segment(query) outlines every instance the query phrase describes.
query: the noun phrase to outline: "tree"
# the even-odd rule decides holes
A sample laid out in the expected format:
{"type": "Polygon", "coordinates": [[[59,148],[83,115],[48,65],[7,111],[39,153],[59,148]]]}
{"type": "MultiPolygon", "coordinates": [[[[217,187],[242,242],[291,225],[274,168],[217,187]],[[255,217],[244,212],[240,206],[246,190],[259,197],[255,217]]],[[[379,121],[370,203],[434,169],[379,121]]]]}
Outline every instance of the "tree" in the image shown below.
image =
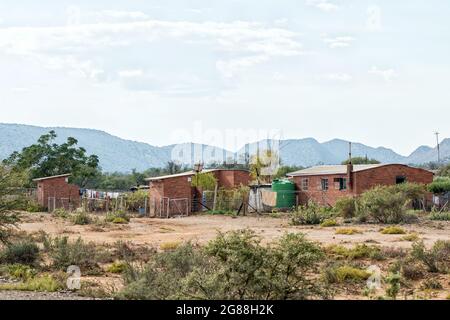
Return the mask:
{"type": "MultiPolygon", "coordinates": [[[[372,158],[370,159],[366,157],[355,157],[351,159],[353,165],[354,164],[356,165],[361,164],[380,164],[381,162],[377,160],[372,158]]],[[[343,165],[347,165],[349,162],[349,160],[347,160],[342,162],[343,165]]]]}
{"type": "Polygon", "coordinates": [[[83,187],[87,184],[89,180],[99,175],[99,158],[95,155],[88,156],[85,149],[81,147],[77,147],[78,142],[74,137],[69,137],[65,143],[58,145],[54,141],[57,137],[56,133],[52,130],[47,134],[43,135],[38,139],[37,143],[25,148],[20,152],[14,152],[8,159],[4,160],[4,164],[12,167],[15,172],[27,172],[29,177],[29,183],[36,178],[71,173],[73,182],[83,187]]]}
{"type": "Polygon", "coordinates": [[[275,152],[271,150],[265,150],[252,157],[250,163],[250,173],[251,177],[259,183],[267,183],[271,182],[272,177],[276,175],[279,167],[280,161],[279,155],[275,152]]]}
{"type": "Polygon", "coordinates": [[[21,201],[20,193],[20,189],[23,184],[24,180],[22,175],[14,172],[9,168],[3,165],[0,165],[0,243],[7,243],[11,228],[19,221],[19,216],[15,210],[21,201]]]}
{"type": "Polygon", "coordinates": [[[304,169],[303,167],[299,166],[281,166],[274,177],[275,178],[277,179],[286,177],[287,174],[290,173],[304,169]]]}
{"type": "Polygon", "coordinates": [[[438,175],[442,177],[446,177],[450,178],[450,164],[446,164],[448,165],[442,167],[442,168],[439,169],[438,174],[438,175]]]}
{"type": "Polygon", "coordinates": [[[205,191],[209,191],[214,190],[214,189],[217,184],[217,180],[214,175],[215,174],[209,173],[197,173],[193,178],[191,183],[192,187],[196,187],[201,189],[205,191]]]}
{"type": "Polygon", "coordinates": [[[169,161],[167,164],[165,169],[169,175],[171,175],[179,173],[182,171],[182,166],[173,161],[169,161]]]}
{"type": "Polygon", "coordinates": [[[429,191],[435,194],[444,194],[448,192],[450,192],[450,177],[438,177],[438,178],[428,185],[428,191],[429,191]]]}

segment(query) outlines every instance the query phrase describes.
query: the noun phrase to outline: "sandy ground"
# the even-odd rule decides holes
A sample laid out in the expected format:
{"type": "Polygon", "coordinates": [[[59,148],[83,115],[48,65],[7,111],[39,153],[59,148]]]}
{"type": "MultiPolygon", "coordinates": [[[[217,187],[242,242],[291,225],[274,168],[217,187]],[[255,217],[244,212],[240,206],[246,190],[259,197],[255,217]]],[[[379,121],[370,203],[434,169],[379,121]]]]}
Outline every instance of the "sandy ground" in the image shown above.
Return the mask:
{"type": "MultiPolygon", "coordinates": [[[[381,225],[368,224],[362,225],[347,225],[338,227],[324,228],[317,226],[290,226],[289,219],[283,218],[257,217],[258,216],[233,218],[226,216],[218,216],[200,215],[181,218],[165,219],[135,218],[127,225],[116,225],[100,228],[92,225],[82,226],[77,226],[66,220],[55,218],[48,214],[35,214],[24,217],[23,222],[18,226],[20,230],[30,233],[42,230],[53,236],[67,236],[72,239],[81,237],[86,241],[92,241],[98,243],[113,243],[119,240],[132,242],[136,244],[158,246],[162,243],[178,241],[192,241],[203,244],[215,237],[219,231],[223,232],[248,228],[253,230],[262,237],[265,242],[271,241],[278,238],[286,232],[300,232],[306,234],[308,239],[319,242],[326,245],[331,244],[338,244],[349,245],[357,243],[370,243],[383,246],[407,248],[411,247],[411,242],[402,240],[403,235],[385,235],[380,233],[381,225]],[[355,228],[362,232],[361,234],[349,235],[336,235],[336,230],[340,228],[355,228]]],[[[436,240],[450,240],[450,222],[429,222],[401,226],[405,231],[417,233],[427,246],[432,246],[436,240]]]]}

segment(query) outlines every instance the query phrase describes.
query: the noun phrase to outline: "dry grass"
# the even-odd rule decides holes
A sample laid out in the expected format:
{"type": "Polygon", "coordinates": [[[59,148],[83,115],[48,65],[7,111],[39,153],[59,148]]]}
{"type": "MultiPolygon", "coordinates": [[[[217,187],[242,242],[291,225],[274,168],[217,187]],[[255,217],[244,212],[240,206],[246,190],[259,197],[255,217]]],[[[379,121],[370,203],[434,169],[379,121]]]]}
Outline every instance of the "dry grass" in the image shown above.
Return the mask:
{"type": "Polygon", "coordinates": [[[353,228],[342,228],[337,230],[336,230],[335,234],[340,235],[349,235],[362,234],[363,232],[361,230],[353,228]]]}

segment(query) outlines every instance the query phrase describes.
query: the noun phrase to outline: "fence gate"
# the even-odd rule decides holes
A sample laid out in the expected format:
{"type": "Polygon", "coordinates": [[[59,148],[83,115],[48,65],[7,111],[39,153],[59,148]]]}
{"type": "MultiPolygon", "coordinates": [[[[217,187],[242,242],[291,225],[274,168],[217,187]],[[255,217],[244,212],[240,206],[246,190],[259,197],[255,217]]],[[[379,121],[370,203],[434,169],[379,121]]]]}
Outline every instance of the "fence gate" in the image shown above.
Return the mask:
{"type": "Polygon", "coordinates": [[[168,210],[169,216],[188,216],[189,214],[189,208],[190,208],[189,204],[189,200],[187,198],[184,198],[180,199],[169,199],[169,205],[168,210]]]}
{"type": "Polygon", "coordinates": [[[68,211],[72,211],[73,210],[73,206],[69,198],[64,198],[48,197],[48,212],[53,212],[57,209],[63,209],[68,211]]]}

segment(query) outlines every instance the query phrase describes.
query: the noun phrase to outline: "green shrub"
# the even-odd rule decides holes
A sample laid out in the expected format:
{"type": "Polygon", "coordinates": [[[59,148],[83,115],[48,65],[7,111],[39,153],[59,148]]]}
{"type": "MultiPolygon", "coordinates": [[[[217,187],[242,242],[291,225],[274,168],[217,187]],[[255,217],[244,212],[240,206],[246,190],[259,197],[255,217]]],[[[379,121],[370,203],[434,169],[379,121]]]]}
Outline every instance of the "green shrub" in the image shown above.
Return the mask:
{"type": "Polygon", "coordinates": [[[181,244],[181,242],[177,241],[173,241],[171,242],[165,242],[160,244],[160,249],[166,251],[170,250],[174,250],[178,248],[181,244]]]}
{"type": "Polygon", "coordinates": [[[353,228],[341,228],[336,230],[335,234],[340,235],[349,235],[362,234],[363,232],[361,230],[353,228]]]}
{"type": "Polygon", "coordinates": [[[129,222],[130,221],[130,217],[129,216],[126,212],[120,211],[115,211],[117,212],[107,213],[107,214],[105,218],[105,221],[118,224],[125,224],[129,222]]]}
{"type": "Polygon", "coordinates": [[[450,221],[450,212],[446,211],[442,211],[444,212],[433,212],[429,215],[429,219],[431,220],[438,221],[450,221]]]}
{"type": "Polygon", "coordinates": [[[218,215],[233,216],[237,216],[237,211],[231,210],[211,210],[206,213],[213,215],[218,215]]]}
{"type": "Polygon", "coordinates": [[[407,235],[406,235],[401,238],[401,240],[405,241],[414,242],[418,241],[420,238],[418,234],[416,233],[411,233],[407,235]]]}
{"type": "Polygon", "coordinates": [[[5,284],[0,285],[0,290],[9,290],[26,291],[49,292],[54,292],[63,289],[63,285],[55,279],[50,275],[44,275],[32,278],[31,278],[21,283],[5,284]]]}
{"type": "Polygon", "coordinates": [[[30,241],[21,241],[21,242],[9,244],[0,254],[0,262],[10,264],[15,264],[34,265],[39,257],[39,250],[38,246],[34,243],[30,241]]]}
{"type": "Polygon", "coordinates": [[[318,205],[313,201],[309,201],[308,205],[304,206],[299,206],[295,211],[291,213],[291,225],[312,225],[321,224],[325,220],[330,218],[332,214],[332,209],[327,207],[323,207],[318,205]]]}
{"type": "Polygon", "coordinates": [[[58,270],[65,271],[69,266],[74,265],[79,266],[82,272],[98,272],[100,269],[97,260],[100,254],[100,253],[94,244],[85,244],[83,240],[79,237],[76,241],[70,242],[67,237],[57,237],[53,239],[47,239],[44,243],[45,248],[52,260],[52,267],[58,270]]]}
{"type": "Polygon", "coordinates": [[[406,215],[407,207],[409,201],[406,195],[400,192],[393,192],[392,187],[383,187],[379,186],[365,192],[361,196],[361,201],[360,212],[358,213],[376,222],[381,223],[397,224],[403,221],[406,215]]]}
{"type": "Polygon", "coordinates": [[[335,219],[326,219],[321,223],[321,227],[332,227],[337,226],[339,225],[335,219]]]}
{"type": "Polygon", "coordinates": [[[127,269],[128,265],[127,263],[119,261],[115,261],[114,263],[109,266],[106,270],[108,272],[118,274],[122,273],[127,269]]]}
{"type": "Polygon", "coordinates": [[[389,285],[386,289],[386,295],[391,298],[395,300],[400,290],[401,284],[401,275],[398,273],[391,273],[386,277],[385,282],[389,285]]]}
{"type": "Polygon", "coordinates": [[[357,198],[349,197],[342,197],[344,198],[340,198],[336,201],[334,209],[337,214],[345,219],[351,219],[355,217],[357,213],[357,203],[358,199],[357,198]]]}
{"type": "Polygon", "coordinates": [[[52,213],[53,216],[58,217],[64,219],[68,218],[70,216],[68,212],[63,208],[57,208],[59,209],[55,209],[52,213]]]}
{"type": "Polygon", "coordinates": [[[126,200],[126,206],[127,210],[132,211],[138,211],[139,208],[144,208],[146,199],[148,199],[149,195],[148,190],[138,190],[138,191],[127,193],[125,198],[126,200]]]}
{"type": "Polygon", "coordinates": [[[339,245],[333,245],[327,248],[327,251],[333,254],[343,258],[351,260],[358,259],[368,259],[381,260],[382,256],[380,248],[373,246],[368,246],[364,244],[359,244],[351,248],[347,248],[343,246],[339,245]]]}
{"type": "Polygon", "coordinates": [[[35,276],[36,275],[36,271],[29,266],[27,265],[18,264],[14,264],[12,265],[7,265],[7,272],[9,276],[16,279],[25,280],[29,279],[35,276]]]}
{"type": "Polygon", "coordinates": [[[219,235],[206,246],[202,248],[193,245],[189,243],[180,245],[173,250],[156,253],[145,267],[141,268],[133,264],[124,274],[125,287],[116,297],[128,299],[289,299],[304,299],[314,297],[327,297],[330,293],[317,281],[309,276],[317,272],[318,264],[323,258],[323,254],[320,248],[315,244],[306,240],[302,234],[287,234],[279,240],[267,246],[260,243],[261,239],[250,230],[241,230],[219,235]]]}
{"type": "Polygon", "coordinates": [[[429,272],[438,273],[438,272],[445,273],[450,270],[450,241],[446,241],[438,240],[429,251],[425,246],[423,241],[414,243],[412,247],[411,256],[415,259],[423,263],[427,268],[429,272]]]}
{"type": "Polygon", "coordinates": [[[383,234],[395,235],[402,234],[406,234],[406,231],[403,229],[399,227],[395,226],[388,226],[390,227],[383,228],[380,232],[383,234]]]}
{"type": "Polygon", "coordinates": [[[72,216],[72,222],[76,225],[87,225],[91,223],[92,223],[92,219],[90,217],[88,213],[84,212],[79,212],[72,216]]]}
{"type": "Polygon", "coordinates": [[[432,278],[424,281],[421,285],[421,289],[424,290],[442,290],[443,288],[442,284],[437,280],[433,278],[432,278]]]}
{"type": "Polygon", "coordinates": [[[423,270],[420,265],[417,264],[412,261],[408,261],[404,263],[402,263],[400,270],[402,275],[405,279],[412,280],[418,280],[423,278],[424,274],[423,270]]]}
{"type": "Polygon", "coordinates": [[[349,265],[342,265],[340,266],[334,266],[326,268],[324,273],[325,281],[329,283],[357,282],[365,281],[372,275],[371,273],[359,268],[353,267],[349,265]]]}
{"type": "Polygon", "coordinates": [[[445,193],[450,192],[450,177],[439,177],[430,184],[428,186],[428,191],[429,191],[435,194],[441,194],[445,193]]]}
{"type": "Polygon", "coordinates": [[[115,218],[111,221],[111,222],[115,224],[128,224],[129,221],[121,217],[117,217],[115,218]]]}
{"type": "Polygon", "coordinates": [[[44,212],[45,210],[45,208],[41,206],[38,202],[31,200],[29,202],[28,200],[26,207],[26,211],[31,213],[44,212]]]}

